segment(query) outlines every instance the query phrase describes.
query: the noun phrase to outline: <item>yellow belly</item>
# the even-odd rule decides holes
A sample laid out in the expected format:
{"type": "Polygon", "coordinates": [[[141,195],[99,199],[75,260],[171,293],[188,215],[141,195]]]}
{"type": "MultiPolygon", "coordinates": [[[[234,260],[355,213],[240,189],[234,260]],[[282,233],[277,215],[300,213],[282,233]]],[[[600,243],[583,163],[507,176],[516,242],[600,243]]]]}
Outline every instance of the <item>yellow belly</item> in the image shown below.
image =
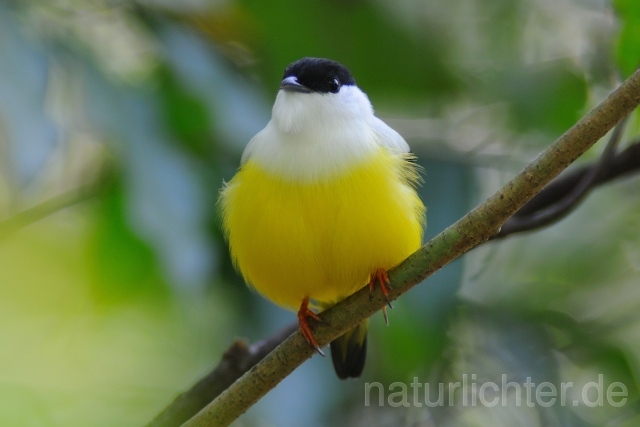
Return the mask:
{"type": "Polygon", "coordinates": [[[381,148],[374,155],[343,174],[317,182],[299,183],[271,174],[250,159],[222,191],[220,201],[222,209],[223,227],[228,240],[233,261],[247,282],[269,299],[282,306],[297,309],[305,296],[323,304],[332,304],[346,297],[366,284],[370,274],[378,268],[388,269],[398,264],[421,245],[424,217],[424,207],[412,186],[417,176],[415,167],[404,158],[381,148]]]}

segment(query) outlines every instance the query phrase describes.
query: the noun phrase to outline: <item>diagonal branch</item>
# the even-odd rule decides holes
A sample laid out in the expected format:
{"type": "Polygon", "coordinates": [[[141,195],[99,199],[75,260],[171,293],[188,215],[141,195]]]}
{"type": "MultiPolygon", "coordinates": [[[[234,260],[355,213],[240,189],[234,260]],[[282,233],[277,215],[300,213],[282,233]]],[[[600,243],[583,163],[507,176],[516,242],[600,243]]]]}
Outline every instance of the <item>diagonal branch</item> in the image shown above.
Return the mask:
{"type": "MultiPolygon", "coordinates": [[[[435,237],[389,273],[393,286],[390,290],[390,299],[395,299],[454,259],[495,235],[507,220],[556,176],[597,141],[640,104],[640,71],[636,71],[632,76],[496,193],[461,219],[435,237]]],[[[301,364],[313,355],[314,351],[297,330],[195,416],[186,422],[184,426],[228,425],[301,364]]],[[[324,346],[379,310],[387,303],[380,294],[370,300],[368,290],[363,289],[321,314],[326,323],[318,324],[313,331],[319,343],[324,346]]]]}

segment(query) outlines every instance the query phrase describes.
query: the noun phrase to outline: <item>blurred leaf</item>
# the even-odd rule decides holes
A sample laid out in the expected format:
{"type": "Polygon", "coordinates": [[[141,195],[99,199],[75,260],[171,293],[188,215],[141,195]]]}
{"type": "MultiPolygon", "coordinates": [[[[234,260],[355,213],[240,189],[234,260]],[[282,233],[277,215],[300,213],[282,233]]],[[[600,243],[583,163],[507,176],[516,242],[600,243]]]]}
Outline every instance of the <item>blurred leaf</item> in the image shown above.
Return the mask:
{"type": "MultiPolygon", "coordinates": [[[[453,320],[442,368],[433,382],[448,384],[457,382],[468,385],[466,389],[453,391],[452,397],[448,388],[444,388],[444,402],[455,401],[454,405],[443,405],[434,409],[436,424],[448,426],[469,426],[484,425],[503,426],[521,425],[547,427],[551,426],[566,427],[583,425],[569,406],[563,405],[544,406],[537,403],[536,397],[526,397],[524,392],[503,394],[505,389],[500,390],[499,405],[486,407],[482,404],[468,403],[480,398],[479,387],[490,382],[500,387],[504,384],[514,383],[523,389],[525,383],[535,384],[550,383],[559,391],[561,378],[557,359],[554,354],[550,335],[540,323],[510,308],[489,307],[467,302],[459,306],[458,313],[453,320]],[[500,406],[503,410],[496,410],[500,406]]],[[[491,400],[491,396],[484,393],[483,398],[491,400]]]]}
{"type": "Polygon", "coordinates": [[[244,8],[235,3],[229,2],[222,2],[204,11],[200,10],[181,10],[181,19],[185,22],[201,31],[223,53],[225,57],[231,59],[237,66],[247,66],[255,63],[257,59],[250,47],[261,44],[257,29],[260,23],[244,8]]]}
{"type": "Polygon", "coordinates": [[[575,123],[580,117],[587,99],[587,85],[584,75],[575,71],[571,64],[564,61],[558,61],[553,63],[537,67],[531,66],[517,70],[509,70],[509,74],[502,77],[502,82],[499,86],[501,92],[497,94],[497,99],[508,99],[511,104],[511,115],[517,130],[524,132],[533,130],[544,131],[554,134],[562,133],[575,123]]]}
{"type": "Polygon", "coordinates": [[[404,378],[407,374],[411,374],[428,372],[436,360],[441,357],[445,341],[446,328],[443,322],[432,323],[418,321],[419,317],[413,314],[412,310],[399,301],[394,304],[394,309],[389,314],[389,327],[385,326],[380,313],[370,320],[372,333],[369,340],[373,352],[375,348],[380,353],[370,356],[368,363],[371,370],[378,373],[384,381],[392,382],[404,378]]]}
{"type": "Polygon", "coordinates": [[[107,300],[125,298],[135,295],[143,295],[150,296],[167,290],[160,277],[155,256],[150,247],[134,233],[127,219],[123,191],[121,183],[112,182],[106,184],[99,204],[99,213],[96,223],[92,247],[96,281],[95,290],[100,297],[107,300]]]}
{"type": "Polygon", "coordinates": [[[618,345],[604,329],[602,325],[594,322],[579,322],[562,312],[543,311],[532,315],[538,318],[538,322],[547,325],[556,338],[556,348],[569,358],[576,365],[584,369],[592,368],[607,374],[607,382],[623,382],[628,390],[628,397],[630,401],[637,401],[640,395],[633,364],[625,350],[618,345]]]}
{"type": "MultiPolygon", "coordinates": [[[[179,25],[167,24],[162,27],[159,35],[166,48],[167,62],[176,81],[188,93],[198,97],[200,101],[205,104],[209,115],[210,131],[218,141],[222,142],[219,147],[233,146],[239,154],[252,137],[265,126],[269,119],[272,100],[266,100],[255,84],[251,83],[236,69],[231,66],[199,36],[188,29],[179,25]]],[[[221,162],[223,167],[229,164],[221,162]]]]}
{"type": "Polygon", "coordinates": [[[266,58],[265,82],[275,90],[282,76],[283,70],[290,63],[304,56],[327,57],[343,63],[352,71],[360,87],[370,95],[399,100],[413,99],[423,101],[428,98],[448,93],[456,88],[458,83],[444,63],[445,49],[441,39],[442,35],[423,28],[421,36],[412,35],[404,28],[385,16],[384,9],[371,2],[268,2],[252,0],[244,0],[244,4],[259,19],[262,44],[259,49],[261,57],[266,58]]]}
{"type": "Polygon", "coordinates": [[[4,173],[10,184],[23,188],[42,170],[44,164],[53,151],[57,138],[54,124],[45,111],[45,98],[48,83],[49,61],[43,50],[25,37],[15,18],[15,14],[4,5],[0,5],[0,168],[0,173],[4,173]]]}
{"type": "Polygon", "coordinates": [[[198,172],[203,165],[184,151],[181,146],[168,136],[158,108],[158,100],[145,86],[134,91],[126,86],[112,85],[96,70],[86,67],[86,96],[89,114],[95,127],[109,136],[110,146],[121,160],[121,166],[126,188],[126,211],[131,225],[141,237],[151,245],[160,261],[159,265],[170,284],[180,289],[201,289],[209,278],[215,258],[214,249],[206,234],[208,213],[212,203],[205,195],[212,194],[206,190],[198,172]]]}
{"type": "MultiPolygon", "coordinates": [[[[115,188],[103,205],[89,204],[72,208],[27,227],[0,242],[0,340],[5,344],[0,352],[0,426],[127,426],[144,425],[192,379],[210,367],[230,340],[228,325],[230,316],[224,294],[206,295],[179,300],[148,298],[146,293],[139,298],[121,298],[105,310],[91,288],[95,271],[95,226],[103,227],[107,221],[120,222],[115,213],[120,203],[115,188]]],[[[135,271],[134,262],[148,263],[148,258],[136,252],[141,247],[120,223],[102,229],[109,244],[120,241],[109,247],[108,255],[135,271]],[[114,250],[123,250],[120,256],[114,250]]],[[[146,276],[138,271],[134,273],[115,272],[111,277],[133,279],[146,276]]]]}
{"type": "Polygon", "coordinates": [[[185,145],[194,155],[203,156],[209,156],[213,148],[209,132],[211,128],[208,111],[204,102],[196,96],[188,91],[179,82],[168,68],[162,67],[158,72],[158,78],[160,85],[160,96],[162,111],[164,115],[164,120],[175,137],[185,145]]]}
{"type": "Polygon", "coordinates": [[[622,27],[619,34],[616,52],[616,59],[621,71],[626,76],[632,74],[640,65],[640,3],[636,0],[615,0],[614,5],[622,23],[622,27]]]}

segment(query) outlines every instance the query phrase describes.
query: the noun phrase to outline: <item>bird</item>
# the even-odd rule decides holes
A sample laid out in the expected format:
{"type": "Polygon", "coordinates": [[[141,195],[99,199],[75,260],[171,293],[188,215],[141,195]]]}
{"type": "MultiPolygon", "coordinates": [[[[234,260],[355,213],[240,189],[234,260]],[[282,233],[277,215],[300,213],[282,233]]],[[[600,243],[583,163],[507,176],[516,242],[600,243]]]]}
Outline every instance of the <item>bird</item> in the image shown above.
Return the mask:
{"type": "MultiPolygon", "coordinates": [[[[420,170],[405,140],[394,130],[377,117],[367,96],[357,85],[349,69],[336,61],[320,58],[305,57],[286,66],[268,124],[250,140],[242,155],[240,165],[234,176],[222,186],[218,199],[223,229],[233,263],[248,285],[276,304],[297,312],[300,331],[311,346],[323,355],[309,323],[322,320],[315,310],[328,308],[367,285],[373,290],[378,284],[388,301],[389,271],[420,247],[426,222],[425,207],[416,191],[421,179],[420,170]]],[[[330,343],[333,364],[339,379],[356,378],[362,374],[366,357],[368,319],[330,343]]]]}

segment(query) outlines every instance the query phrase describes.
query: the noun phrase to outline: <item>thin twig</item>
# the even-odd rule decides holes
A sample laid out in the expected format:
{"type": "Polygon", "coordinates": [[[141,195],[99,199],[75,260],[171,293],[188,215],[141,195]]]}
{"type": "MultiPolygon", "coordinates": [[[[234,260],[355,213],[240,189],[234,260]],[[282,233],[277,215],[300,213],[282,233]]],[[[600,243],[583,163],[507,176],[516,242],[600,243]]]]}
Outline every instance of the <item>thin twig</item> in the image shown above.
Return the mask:
{"type": "Polygon", "coordinates": [[[7,237],[12,233],[22,228],[32,224],[66,208],[73,206],[86,200],[95,195],[95,183],[80,186],[71,190],[66,191],[29,208],[19,212],[4,220],[0,221],[0,240],[7,237]]]}
{"type": "MultiPolygon", "coordinates": [[[[556,203],[565,197],[586,175],[590,174],[592,169],[598,166],[596,163],[590,165],[577,168],[569,172],[564,173],[559,177],[553,181],[517,212],[514,217],[524,217],[556,203]]],[[[616,154],[610,162],[609,166],[595,181],[594,185],[601,185],[610,181],[630,174],[634,172],[640,171],[640,140],[636,140],[628,145],[624,150],[616,154]]]]}
{"type": "MultiPolygon", "coordinates": [[[[499,233],[492,237],[492,239],[502,238],[508,235],[536,229],[562,219],[577,207],[587,194],[596,186],[612,165],[616,149],[621,139],[628,116],[617,124],[612,133],[609,141],[597,163],[585,170],[580,180],[576,182],[573,188],[552,204],[540,208],[525,215],[518,214],[528,206],[526,205],[504,223],[499,233]]],[[[540,194],[544,194],[547,186],[540,194]]],[[[530,201],[534,202],[535,198],[530,201]]]]}
{"type": "Polygon", "coordinates": [[[148,424],[147,427],[172,427],[180,425],[189,419],[215,398],[252,367],[262,359],[297,329],[297,323],[293,323],[275,334],[250,346],[243,340],[236,341],[226,350],[217,366],[190,389],[180,395],[148,424]]]}

